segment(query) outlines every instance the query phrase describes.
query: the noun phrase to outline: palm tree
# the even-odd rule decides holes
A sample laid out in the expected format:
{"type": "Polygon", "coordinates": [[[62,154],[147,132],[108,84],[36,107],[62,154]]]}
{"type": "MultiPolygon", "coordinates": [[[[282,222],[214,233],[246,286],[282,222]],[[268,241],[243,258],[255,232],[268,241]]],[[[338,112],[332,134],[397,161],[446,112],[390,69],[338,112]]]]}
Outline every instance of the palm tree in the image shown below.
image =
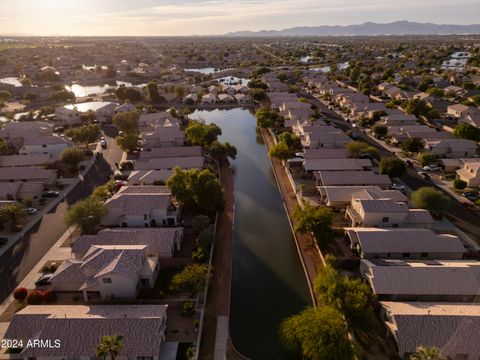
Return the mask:
{"type": "Polygon", "coordinates": [[[97,356],[105,360],[109,354],[111,360],[115,360],[118,354],[124,347],[123,339],[123,335],[116,334],[111,336],[102,336],[100,343],[97,347],[96,352],[97,356]]]}
{"type": "Polygon", "coordinates": [[[419,346],[421,347],[418,347],[415,353],[410,356],[410,360],[446,360],[446,359],[441,353],[439,349],[435,347],[419,346]]]}
{"type": "Polygon", "coordinates": [[[23,207],[16,203],[12,203],[4,206],[0,209],[0,220],[5,222],[10,221],[11,221],[13,226],[16,226],[21,220],[25,218],[26,214],[25,209],[24,211],[23,207]]]}

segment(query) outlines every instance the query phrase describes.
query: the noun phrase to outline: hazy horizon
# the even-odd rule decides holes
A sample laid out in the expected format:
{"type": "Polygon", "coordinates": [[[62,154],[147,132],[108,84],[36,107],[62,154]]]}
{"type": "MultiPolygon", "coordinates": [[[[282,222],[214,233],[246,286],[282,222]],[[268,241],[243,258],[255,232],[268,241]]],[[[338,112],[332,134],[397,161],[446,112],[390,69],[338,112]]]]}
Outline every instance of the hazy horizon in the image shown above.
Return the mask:
{"type": "Polygon", "coordinates": [[[391,0],[299,0],[295,1],[279,0],[182,0],[178,1],[166,0],[126,0],[122,1],[106,0],[18,0],[13,3],[0,0],[0,34],[27,34],[37,36],[63,35],[68,36],[162,36],[217,35],[238,31],[280,30],[298,26],[341,25],[359,24],[367,22],[387,23],[402,20],[414,21],[425,23],[469,25],[479,23],[480,2],[472,0],[460,0],[454,3],[446,0],[425,0],[421,2],[410,0],[400,2],[391,0]]]}

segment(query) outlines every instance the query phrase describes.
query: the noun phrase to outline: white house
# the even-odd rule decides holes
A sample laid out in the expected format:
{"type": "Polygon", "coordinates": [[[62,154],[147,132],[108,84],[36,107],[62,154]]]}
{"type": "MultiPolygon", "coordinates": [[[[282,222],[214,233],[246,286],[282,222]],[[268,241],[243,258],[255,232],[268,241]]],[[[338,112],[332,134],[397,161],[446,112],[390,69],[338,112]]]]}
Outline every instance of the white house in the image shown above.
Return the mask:
{"type": "Polygon", "coordinates": [[[52,289],[57,292],[82,292],[85,301],[117,299],[135,299],[140,288],[153,288],[159,268],[158,257],[154,256],[146,257],[145,252],[146,245],[93,245],[86,253],[81,260],[71,259],[66,260],[60,265],[51,278],[52,289]]]}
{"type": "Polygon", "coordinates": [[[23,146],[19,150],[19,155],[35,155],[44,154],[57,155],[62,153],[67,147],[71,146],[71,144],[67,138],[58,136],[50,135],[52,136],[48,136],[30,137],[24,139],[23,146]]]}
{"type": "Polygon", "coordinates": [[[112,197],[105,202],[107,213],[102,221],[102,225],[107,226],[136,227],[177,226],[179,219],[179,210],[173,205],[170,193],[160,187],[152,186],[140,186],[128,187],[123,188],[112,197]]]}
{"type": "Polygon", "coordinates": [[[81,116],[81,112],[77,110],[76,106],[72,109],[62,106],[64,107],[60,107],[55,110],[55,118],[57,121],[62,123],[63,125],[71,127],[72,126],[79,125],[82,123],[81,116]]]}

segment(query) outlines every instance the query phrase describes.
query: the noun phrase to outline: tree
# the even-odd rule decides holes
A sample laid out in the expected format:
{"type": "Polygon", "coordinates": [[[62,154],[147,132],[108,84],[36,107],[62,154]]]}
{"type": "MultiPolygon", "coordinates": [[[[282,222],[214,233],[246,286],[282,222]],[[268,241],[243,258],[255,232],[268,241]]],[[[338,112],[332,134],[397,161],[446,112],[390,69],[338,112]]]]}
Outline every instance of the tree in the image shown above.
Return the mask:
{"type": "Polygon", "coordinates": [[[149,82],[147,85],[147,87],[148,97],[151,103],[157,103],[161,102],[160,99],[160,95],[158,89],[158,84],[155,82],[149,82]]]}
{"type": "Polygon", "coordinates": [[[426,166],[438,159],[438,155],[435,154],[430,152],[424,152],[419,155],[419,159],[421,163],[422,166],[426,166]]]}
{"type": "Polygon", "coordinates": [[[292,151],[291,151],[286,143],[282,142],[279,142],[271,148],[269,152],[270,157],[275,157],[281,160],[286,160],[290,159],[293,155],[292,151]]]}
{"type": "Polygon", "coordinates": [[[11,93],[9,91],[5,90],[0,90],[0,101],[6,101],[10,99],[11,97],[11,93]]]}
{"type": "Polygon", "coordinates": [[[0,221],[5,222],[11,221],[13,227],[14,227],[22,220],[26,217],[26,213],[23,207],[17,203],[13,203],[5,205],[4,206],[0,208],[0,221]]]}
{"type": "Polygon", "coordinates": [[[388,133],[388,127],[384,125],[378,124],[377,124],[372,127],[373,134],[374,132],[375,137],[380,138],[381,138],[385,137],[388,133]]]}
{"type": "Polygon", "coordinates": [[[66,136],[71,137],[74,142],[81,143],[87,145],[96,141],[101,134],[100,127],[96,124],[88,124],[78,128],[68,129],[65,133],[66,136]]]}
{"type": "Polygon", "coordinates": [[[389,158],[385,158],[381,160],[380,165],[380,173],[392,177],[400,177],[405,174],[405,173],[407,169],[405,163],[400,159],[396,157],[391,157],[389,158]]]}
{"type": "Polygon", "coordinates": [[[318,308],[309,307],[297,315],[292,316],[284,320],[280,327],[280,337],[285,346],[292,351],[301,353],[299,354],[303,359],[320,360],[348,360],[353,359],[353,349],[348,337],[347,327],[341,314],[338,310],[328,306],[322,306],[318,308]]]}
{"type": "Polygon", "coordinates": [[[119,86],[115,92],[116,96],[122,101],[129,100],[130,102],[134,102],[142,100],[142,94],[138,89],[131,87],[119,86]]]}
{"type": "Polygon", "coordinates": [[[341,276],[333,266],[333,256],[327,256],[325,266],[320,268],[317,276],[314,282],[314,290],[321,303],[334,308],[341,312],[345,317],[349,325],[356,329],[361,328],[366,320],[371,314],[371,307],[373,295],[368,285],[357,279],[353,279],[345,276],[341,276]]]}
{"type": "Polygon", "coordinates": [[[65,90],[62,90],[55,92],[49,96],[50,100],[59,101],[59,102],[64,101],[74,101],[75,99],[76,98],[74,93],[70,91],[65,90]]]}
{"type": "Polygon", "coordinates": [[[460,124],[455,128],[453,133],[455,137],[459,138],[466,139],[478,142],[480,141],[480,129],[472,125],[468,124],[460,124]]]}
{"type": "Polygon", "coordinates": [[[107,200],[112,196],[116,189],[116,186],[114,180],[110,180],[110,181],[103,185],[96,187],[91,196],[103,202],[107,200]]]}
{"type": "Polygon", "coordinates": [[[192,225],[192,226],[195,232],[198,233],[199,233],[208,228],[210,224],[210,219],[208,216],[204,215],[197,215],[193,218],[192,225]]]}
{"type": "Polygon", "coordinates": [[[425,102],[425,101],[418,99],[413,99],[406,102],[405,111],[409,114],[413,114],[418,117],[421,116],[425,116],[430,110],[425,102]]]}
{"type": "Polygon", "coordinates": [[[207,280],[208,266],[205,264],[194,263],[188,265],[180,272],[174,275],[170,286],[171,290],[178,292],[189,292],[196,293],[201,291],[205,288],[206,280],[207,280]]]}
{"type": "Polygon", "coordinates": [[[457,190],[464,190],[467,186],[468,185],[467,182],[460,179],[455,179],[453,182],[453,187],[457,190]]]}
{"type": "Polygon", "coordinates": [[[123,151],[131,153],[138,149],[139,145],[139,142],[140,138],[138,133],[137,133],[131,132],[133,133],[124,133],[123,135],[116,137],[116,141],[119,146],[123,151]]]}
{"type": "Polygon", "coordinates": [[[62,152],[61,157],[62,161],[63,161],[69,165],[76,171],[80,162],[83,161],[85,156],[83,151],[82,150],[77,148],[76,148],[71,147],[67,148],[62,152]]]}
{"type": "Polygon", "coordinates": [[[313,234],[317,241],[317,242],[321,243],[330,239],[332,235],[333,212],[330,208],[323,206],[319,207],[315,207],[309,204],[308,204],[302,209],[301,207],[297,207],[293,213],[293,217],[296,222],[295,226],[295,230],[305,234],[313,234]]]}
{"type": "Polygon", "coordinates": [[[217,141],[214,141],[209,147],[207,151],[214,158],[218,160],[227,158],[228,157],[232,159],[235,159],[237,154],[237,149],[232,145],[228,142],[224,143],[224,144],[217,141]]]}
{"type": "Polygon", "coordinates": [[[421,138],[417,137],[412,137],[400,143],[400,147],[403,151],[408,152],[415,153],[419,152],[424,148],[424,144],[421,138]]]}
{"type": "Polygon", "coordinates": [[[4,139],[0,138],[0,154],[4,154],[4,153],[8,147],[7,143],[4,139]]]}
{"type": "Polygon", "coordinates": [[[109,356],[111,360],[115,360],[118,355],[124,346],[123,336],[118,334],[110,336],[106,335],[102,337],[99,344],[96,349],[96,356],[104,360],[109,356]]]}
{"type": "Polygon", "coordinates": [[[415,353],[414,353],[410,356],[410,360],[447,360],[441,353],[439,349],[435,347],[429,347],[421,346],[419,347],[418,347],[415,353]]]}
{"type": "Polygon", "coordinates": [[[262,128],[275,127],[280,126],[283,122],[278,112],[264,108],[260,108],[256,113],[257,126],[261,127],[262,128]]]}
{"type": "Polygon", "coordinates": [[[292,132],[285,131],[280,134],[278,138],[279,138],[279,142],[284,142],[289,148],[290,149],[297,149],[301,147],[300,137],[291,133],[292,132]]]}
{"type": "Polygon", "coordinates": [[[346,148],[350,155],[357,158],[361,155],[364,154],[368,154],[373,158],[379,158],[379,155],[378,150],[373,147],[362,141],[354,141],[347,144],[346,143],[346,148]]]}
{"type": "Polygon", "coordinates": [[[100,225],[102,219],[105,215],[107,211],[105,205],[98,199],[93,197],[89,197],[76,203],[69,209],[65,215],[65,223],[69,226],[78,226],[82,233],[93,233],[98,225],[100,225]]]}
{"type": "Polygon", "coordinates": [[[199,145],[205,147],[212,145],[218,138],[222,133],[221,129],[218,125],[214,124],[207,124],[197,121],[191,121],[185,131],[185,134],[187,138],[192,145],[199,145]]]}
{"type": "Polygon", "coordinates": [[[192,207],[205,214],[211,215],[218,211],[222,211],[224,204],[224,192],[220,180],[208,169],[202,170],[196,169],[186,170],[176,167],[173,172],[172,176],[167,180],[167,184],[172,194],[178,203],[185,207],[192,207]]]}
{"type": "Polygon", "coordinates": [[[20,302],[23,302],[26,298],[28,294],[28,289],[24,287],[18,287],[20,288],[16,288],[13,295],[14,299],[20,302]]]}
{"type": "Polygon", "coordinates": [[[412,202],[415,207],[425,209],[430,211],[434,216],[439,216],[449,208],[451,202],[450,198],[441,191],[436,189],[433,187],[423,187],[413,192],[412,197],[412,202]]]}
{"type": "Polygon", "coordinates": [[[114,116],[112,120],[115,125],[124,133],[139,133],[139,122],[138,124],[139,117],[139,113],[135,111],[131,112],[125,112],[119,113],[114,116]]]}
{"type": "Polygon", "coordinates": [[[266,91],[260,88],[254,88],[249,90],[249,94],[253,100],[254,102],[261,103],[267,100],[267,95],[266,91]]]}

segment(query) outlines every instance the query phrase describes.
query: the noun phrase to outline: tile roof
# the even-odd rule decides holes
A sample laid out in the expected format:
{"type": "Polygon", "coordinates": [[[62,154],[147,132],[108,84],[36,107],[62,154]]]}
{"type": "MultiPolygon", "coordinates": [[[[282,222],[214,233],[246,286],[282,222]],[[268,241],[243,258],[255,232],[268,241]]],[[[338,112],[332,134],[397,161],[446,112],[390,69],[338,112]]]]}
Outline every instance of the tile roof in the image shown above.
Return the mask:
{"type": "Polygon", "coordinates": [[[439,261],[435,260],[419,261],[387,260],[373,259],[375,260],[362,260],[362,266],[367,269],[365,273],[375,294],[396,295],[480,295],[480,262],[459,260],[439,261]]]}
{"type": "Polygon", "coordinates": [[[199,169],[203,168],[204,164],[204,158],[201,156],[195,156],[193,157],[175,157],[157,158],[153,158],[148,160],[144,160],[136,161],[134,166],[136,170],[153,170],[168,169],[172,169],[178,166],[185,169],[199,169]]]}
{"type": "Polygon", "coordinates": [[[125,228],[121,229],[106,229],[101,231],[96,235],[84,235],[79,237],[72,246],[73,253],[85,254],[93,245],[146,245],[145,252],[148,254],[154,254],[158,256],[163,256],[167,253],[172,253],[175,247],[175,243],[181,239],[183,235],[183,228],[125,228]]]}
{"type": "Polygon", "coordinates": [[[418,346],[434,346],[440,349],[442,355],[454,358],[459,354],[468,354],[477,357],[480,353],[480,342],[477,337],[480,332],[480,303],[435,303],[417,302],[413,303],[405,302],[381,302],[382,306],[392,319],[387,325],[394,334],[398,345],[400,354],[411,353],[415,352],[418,346]]]}
{"type": "Polygon", "coordinates": [[[24,350],[21,354],[25,357],[76,357],[95,358],[97,346],[102,336],[109,334],[122,334],[125,347],[120,352],[120,357],[135,358],[139,356],[145,356],[158,357],[162,341],[162,336],[165,330],[165,324],[167,305],[93,305],[89,306],[77,305],[30,305],[15,314],[6,333],[7,337],[13,339],[23,339],[25,344],[29,339],[58,339],[62,342],[60,348],[50,347],[31,347],[24,350]]]}

